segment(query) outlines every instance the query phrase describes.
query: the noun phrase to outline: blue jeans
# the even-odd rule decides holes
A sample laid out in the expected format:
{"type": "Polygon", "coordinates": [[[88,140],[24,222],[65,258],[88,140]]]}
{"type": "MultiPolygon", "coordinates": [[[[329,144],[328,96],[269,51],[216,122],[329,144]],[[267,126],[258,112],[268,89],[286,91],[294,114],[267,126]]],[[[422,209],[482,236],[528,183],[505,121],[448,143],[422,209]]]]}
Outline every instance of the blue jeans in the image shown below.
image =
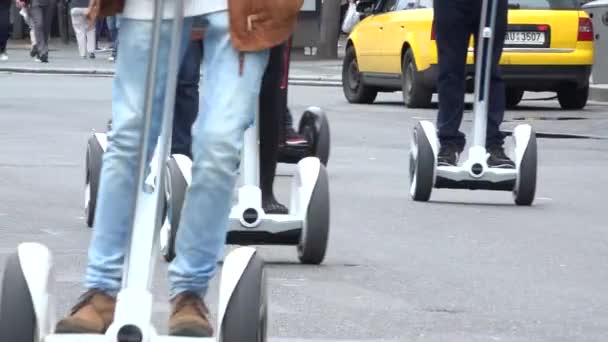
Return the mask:
{"type": "Polygon", "coordinates": [[[118,13],[117,15],[108,17],[106,19],[106,23],[108,27],[111,42],[112,56],[116,57],[117,50],[118,46],[118,38],[119,22],[119,18],[118,13]]]}
{"type": "MultiPolygon", "coordinates": [[[[206,293],[209,282],[216,272],[218,259],[225,243],[232,197],[239,167],[244,133],[254,122],[262,76],[268,60],[268,51],[244,54],[242,74],[239,73],[239,54],[232,46],[229,32],[228,13],[224,11],[202,16],[206,26],[203,87],[200,98],[200,112],[193,127],[193,154],[192,181],[186,195],[176,243],[177,255],[169,267],[170,293],[171,298],[184,291],[194,291],[203,297],[206,293]]],[[[121,17],[119,34],[121,53],[117,59],[112,98],[113,126],[109,136],[109,145],[104,155],[93,235],[89,251],[88,264],[84,287],[100,289],[114,296],[120,289],[125,251],[135,203],[137,163],[143,118],[146,70],[148,64],[152,27],[152,21],[134,20],[121,17]]],[[[159,134],[170,43],[171,21],[163,21],[158,65],[150,143],[153,147],[159,134]]],[[[185,20],[182,41],[182,56],[190,33],[192,17],[185,20]]],[[[146,156],[149,161],[153,152],[152,147],[146,156]]]]}

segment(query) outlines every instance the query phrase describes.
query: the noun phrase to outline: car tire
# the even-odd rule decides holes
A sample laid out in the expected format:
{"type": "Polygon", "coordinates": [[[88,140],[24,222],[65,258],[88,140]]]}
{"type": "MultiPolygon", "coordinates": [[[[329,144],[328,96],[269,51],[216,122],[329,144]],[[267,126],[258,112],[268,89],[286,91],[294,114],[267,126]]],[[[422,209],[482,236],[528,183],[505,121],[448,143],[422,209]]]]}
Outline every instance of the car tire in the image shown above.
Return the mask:
{"type": "Polygon", "coordinates": [[[403,57],[402,70],[402,85],[403,101],[408,108],[427,108],[431,106],[433,91],[422,84],[421,76],[416,67],[412,50],[408,49],[403,57]]]}
{"type": "Polygon", "coordinates": [[[372,104],[377,96],[378,91],[376,88],[365,85],[362,80],[361,74],[358,67],[356,56],[356,52],[354,46],[350,46],[346,49],[346,53],[343,61],[342,72],[342,86],[345,97],[349,103],[368,104],[372,104]]]}
{"type": "Polygon", "coordinates": [[[513,88],[507,88],[505,94],[505,99],[506,107],[507,109],[511,109],[516,108],[521,101],[523,97],[524,91],[523,89],[513,88]]]}
{"type": "Polygon", "coordinates": [[[575,85],[567,85],[559,89],[557,93],[559,103],[562,109],[571,110],[576,110],[584,108],[586,106],[589,95],[589,86],[587,85],[581,88],[580,88],[575,85]]]}

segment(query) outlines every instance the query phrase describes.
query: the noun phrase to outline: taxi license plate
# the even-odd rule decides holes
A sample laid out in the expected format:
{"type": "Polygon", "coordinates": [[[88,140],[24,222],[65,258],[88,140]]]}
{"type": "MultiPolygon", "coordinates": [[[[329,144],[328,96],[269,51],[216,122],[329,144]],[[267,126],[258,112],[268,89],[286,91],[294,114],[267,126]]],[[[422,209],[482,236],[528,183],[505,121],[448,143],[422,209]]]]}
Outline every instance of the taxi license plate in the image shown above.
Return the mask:
{"type": "Polygon", "coordinates": [[[538,31],[510,31],[506,33],[505,41],[505,45],[517,45],[544,46],[546,42],[546,32],[538,31]]]}

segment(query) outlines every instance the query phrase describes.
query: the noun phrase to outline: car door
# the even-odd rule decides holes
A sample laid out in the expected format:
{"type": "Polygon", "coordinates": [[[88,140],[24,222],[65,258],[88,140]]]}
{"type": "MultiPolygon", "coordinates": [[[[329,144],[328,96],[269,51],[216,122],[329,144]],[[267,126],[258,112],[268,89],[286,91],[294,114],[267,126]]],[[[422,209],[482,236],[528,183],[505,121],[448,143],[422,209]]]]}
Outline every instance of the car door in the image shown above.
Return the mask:
{"type": "Polygon", "coordinates": [[[380,28],[380,37],[379,41],[381,46],[381,59],[380,57],[381,67],[380,72],[388,74],[401,74],[401,50],[406,37],[406,24],[403,19],[409,16],[401,14],[405,11],[412,11],[416,9],[416,0],[395,0],[393,1],[387,1],[384,14],[378,17],[378,24],[380,28]]]}
{"type": "Polygon", "coordinates": [[[381,58],[381,46],[378,40],[381,37],[380,32],[381,29],[379,25],[378,17],[382,13],[378,11],[384,1],[380,1],[374,5],[373,13],[364,19],[358,24],[356,29],[357,43],[356,47],[359,70],[363,72],[375,72],[380,65],[379,58],[381,58]]]}

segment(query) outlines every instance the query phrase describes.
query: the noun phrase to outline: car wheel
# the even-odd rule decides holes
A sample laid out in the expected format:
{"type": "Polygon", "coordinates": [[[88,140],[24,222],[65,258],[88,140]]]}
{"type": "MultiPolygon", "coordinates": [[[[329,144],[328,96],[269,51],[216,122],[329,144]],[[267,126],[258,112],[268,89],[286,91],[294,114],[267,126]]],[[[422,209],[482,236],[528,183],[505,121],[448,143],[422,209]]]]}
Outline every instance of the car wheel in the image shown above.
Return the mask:
{"type": "Polygon", "coordinates": [[[589,94],[589,85],[580,88],[575,85],[567,85],[559,89],[557,93],[559,103],[562,109],[571,110],[576,110],[584,108],[586,106],[589,94]]]}
{"type": "Polygon", "coordinates": [[[416,67],[414,57],[411,49],[408,49],[404,55],[402,67],[402,85],[403,101],[408,108],[426,108],[430,106],[432,99],[433,92],[422,84],[422,81],[419,73],[416,67]]]}
{"type": "Polygon", "coordinates": [[[378,93],[377,89],[364,84],[358,66],[355,50],[353,46],[349,46],[346,51],[345,57],[343,61],[342,72],[342,86],[345,97],[351,103],[362,103],[369,104],[373,103],[378,93]]]}
{"type": "Polygon", "coordinates": [[[524,92],[522,89],[512,88],[507,88],[505,98],[506,106],[508,109],[512,109],[516,107],[521,101],[523,97],[524,92]]]}

